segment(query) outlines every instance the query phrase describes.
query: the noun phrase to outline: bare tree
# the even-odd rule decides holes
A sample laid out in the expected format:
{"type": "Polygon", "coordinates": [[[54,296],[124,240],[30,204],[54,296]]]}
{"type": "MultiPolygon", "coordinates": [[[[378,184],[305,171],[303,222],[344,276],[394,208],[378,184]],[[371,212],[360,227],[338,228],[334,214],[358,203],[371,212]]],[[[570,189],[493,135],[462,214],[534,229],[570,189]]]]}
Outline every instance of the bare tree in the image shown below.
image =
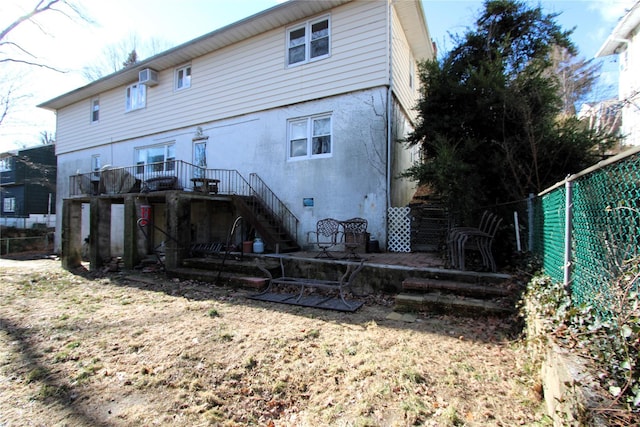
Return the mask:
{"type": "Polygon", "coordinates": [[[162,52],[170,47],[167,42],[155,38],[141,42],[137,34],[132,33],[125,39],[113,44],[108,45],[103,49],[102,54],[88,65],[83,68],[82,73],[86,80],[90,82],[97,80],[109,74],[114,73],[143,59],[162,52]]]}
{"type": "MultiPolygon", "coordinates": [[[[70,0],[36,0],[34,6],[23,14],[14,19],[8,26],[0,30],[0,64],[19,64],[29,67],[44,68],[56,71],[62,71],[39,60],[37,56],[31,53],[28,47],[14,41],[10,39],[10,35],[15,29],[28,23],[33,25],[46,36],[50,35],[46,28],[36,19],[44,14],[60,14],[73,21],[80,20],[91,23],[92,22],[82,11],[79,7],[70,0]]],[[[7,81],[1,90],[0,97],[0,126],[9,114],[14,104],[20,96],[16,90],[15,82],[7,81]]]]}

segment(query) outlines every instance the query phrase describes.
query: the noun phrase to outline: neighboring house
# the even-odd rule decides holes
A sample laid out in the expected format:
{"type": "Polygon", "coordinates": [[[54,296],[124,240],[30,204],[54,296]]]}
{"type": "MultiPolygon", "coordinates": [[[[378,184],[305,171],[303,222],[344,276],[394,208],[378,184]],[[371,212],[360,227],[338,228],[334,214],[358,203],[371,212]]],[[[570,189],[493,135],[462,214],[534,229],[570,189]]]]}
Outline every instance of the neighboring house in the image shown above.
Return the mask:
{"type": "Polygon", "coordinates": [[[55,224],[56,158],[54,145],[44,145],[37,147],[10,152],[0,154],[0,214],[1,220],[0,225],[22,228],[28,228],[36,224],[43,224],[52,228],[55,224]]]}
{"type": "MultiPolygon", "coordinates": [[[[605,132],[616,135],[620,135],[621,122],[622,118],[620,104],[617,99],[610,99],[597,102],[592,104],[586,103],[582,104],[581,108],[577,115],[580,120],[588,124],[589,129],[605,132]]],[[[607,153],[601,153],[608,156],[618,154],[622,147],[616,146],[610,148],[607,153]]]]}
{"type": "Polygon", "coordinates": [[[306,246],[319,218],[347,219],[357,217],[368,220],[368,233],[385,247],[388,231],[387,208],[407,205],[416,185],[397,176],[412,164],[418,153],[401,142],[412,129],[419,90],[417,61],[435,57],[421,1],[362,0],[289,1],[198,38],[39,105],[57,113],[58,208],[65,213],[58,220],[56,245],[74,256],[89,229],[93,262],[122,253],[131,266],[150,246],[130,237],[141,226],[130,218],[149,215],[155,225],[152,245],[166,244],[168,266],[176,266],[192,244],[225,240],[236,218],[242,216],[252,229],[241,238],[263,237],[267,250],[284,251],[306,246]],[[263,224],[265,211],[277,217],[294,244],[280,240],[263,224]],[[82,227],[69,225],[82,218],[82,227]]]}
{"type": "Polygon", "coordinates": [[[640,38],[638,34],[640,30],[640,1],[638,1],[619,22],[597,53],[595,57],[602,57],[612,55],[618,55],[619,61],[619,105],[622,111],[622,134],[626,137],[624,145],[640,145],[640,77],[640,38]]]}

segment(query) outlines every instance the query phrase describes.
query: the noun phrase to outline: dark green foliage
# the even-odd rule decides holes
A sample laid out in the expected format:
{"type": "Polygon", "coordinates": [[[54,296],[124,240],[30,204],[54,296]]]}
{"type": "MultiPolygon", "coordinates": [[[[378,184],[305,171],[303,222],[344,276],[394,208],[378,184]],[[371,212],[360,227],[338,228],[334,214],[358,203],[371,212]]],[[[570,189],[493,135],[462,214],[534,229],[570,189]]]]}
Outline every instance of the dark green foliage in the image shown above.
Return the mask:
{"type": "Polygon", "coordinates": [[[457,46],[440,60],[427,61],[419,64],[422,94],[417,107],[419,118],[413,133],[409,135],[408,144],[422,146],[426,161],[411,168],[404,175],[429,184],[448,202],[450,211],[460,223],[467,218],[476,218],[480,207],[498,205],[524,199],[530,193],[536,193],[599,160],[599,147],[609,143],[612,138],[589,130],[575,119],[563,116],[563,95],[555,73],[549,71],[554,64],[554,49],[576,50],[569,39],[570,31],[563,31],[555,22],[556,15],[545,15],[539,7],[530,7],[527,3],[510,0],[485,1],[485,7],[474,28],[456,40],[457,46]]]}

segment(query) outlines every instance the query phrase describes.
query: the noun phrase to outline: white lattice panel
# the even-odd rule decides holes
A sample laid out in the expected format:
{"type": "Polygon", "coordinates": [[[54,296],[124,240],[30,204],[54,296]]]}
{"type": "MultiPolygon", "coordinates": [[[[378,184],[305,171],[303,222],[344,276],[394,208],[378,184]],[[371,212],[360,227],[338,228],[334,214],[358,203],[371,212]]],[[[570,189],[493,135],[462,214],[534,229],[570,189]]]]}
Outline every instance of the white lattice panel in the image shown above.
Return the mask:
{"type": "Polygon", "coordinates": [[[388,211],[389,232],[387,248],[389,252],[411,252],[411,228],[410,207],[390,207],[388,211]]]}

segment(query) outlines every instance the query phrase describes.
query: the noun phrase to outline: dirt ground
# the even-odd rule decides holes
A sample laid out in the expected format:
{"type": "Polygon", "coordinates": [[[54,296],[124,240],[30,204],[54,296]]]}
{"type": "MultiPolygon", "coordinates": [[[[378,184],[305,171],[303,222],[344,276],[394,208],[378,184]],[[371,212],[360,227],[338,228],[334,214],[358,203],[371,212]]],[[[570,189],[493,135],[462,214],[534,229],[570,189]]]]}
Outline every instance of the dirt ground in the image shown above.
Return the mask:
{"type": "Polygon", "coordinates": [[[543,410],[538,377],[515,327],[516,319],[466,318],[420,314],[414,322],[388,320],[393,297],[379,294],[368,298],[363,308],[352,314],[247,300],[245,291],[139,273],[114,273],[100,275],[62,270],[57,259],[17,260],[0,259],[0,426],[203,426],[207,425],[310,426],[480,426],[551,425],[543,410]]]}

